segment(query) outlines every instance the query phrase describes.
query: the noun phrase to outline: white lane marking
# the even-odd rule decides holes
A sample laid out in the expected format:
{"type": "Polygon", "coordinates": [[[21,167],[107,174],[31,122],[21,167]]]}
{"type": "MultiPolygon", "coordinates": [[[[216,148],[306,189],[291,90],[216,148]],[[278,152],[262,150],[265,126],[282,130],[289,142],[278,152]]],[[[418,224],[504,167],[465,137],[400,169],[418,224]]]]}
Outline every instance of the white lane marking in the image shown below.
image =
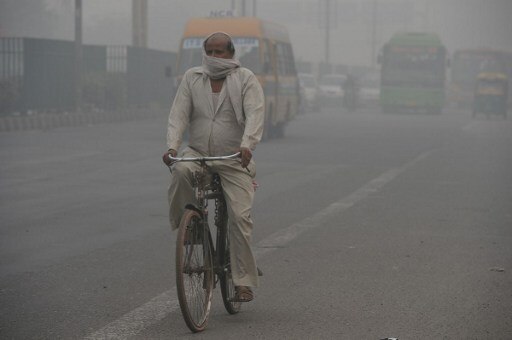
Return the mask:
{"type": "MultiPolygon", "coordinates": [[[[398,176],[428,156],[433,151],[431,150],[421,154],[411,161],[398,168],[392,169],[367,183],[351,194],[333,203],[317,213],[268,236],[257,244],[253,254],[258,258],[268,254],[276,249],[284,246],[296,238],[305,231],[322,226],[324,221],[346,210],[379,190],[398,176]]],[[[166,316],[179,308],[179,304],[175,291],[175,287],[157,296],[146,303],[126,314],[86,337],[87,340],[108,339],[125,339],[137,335],[141,331],[158,322],[165,318],[166,316]]]]}
{"type": "Polygon", "coordinates": [[[85,337],[86,340],[109,339],[126,339],[136,335],[149,326],[158,322],[166,317],[170,313],[179,308],[179,303],[175,293],[176,289],[171,289],[155,297],[139,307],[127,313],[118,319],[112,322],[104,327],[85,337]]]}
{"type": "Polygon", "coordinates": [[[391,169],[367,183],[354,192],[338,201],[334,202],[314,215],[306,218],[299,222],[293,224],[285,229],[280,230],[272,234],[257,244],[258,248],[254,250],[255,256],[260,256],[276,248],[282,247],[297,237],[302,233],[308,230],[321,226],[327,220],[333,216],[351,207],[360,201],[366,198],[371,194],[375,193],[402,173],[420,161],[426,158],[432,151],[432,149],[421,154],[411,161],[399,168],[391,169]]]}

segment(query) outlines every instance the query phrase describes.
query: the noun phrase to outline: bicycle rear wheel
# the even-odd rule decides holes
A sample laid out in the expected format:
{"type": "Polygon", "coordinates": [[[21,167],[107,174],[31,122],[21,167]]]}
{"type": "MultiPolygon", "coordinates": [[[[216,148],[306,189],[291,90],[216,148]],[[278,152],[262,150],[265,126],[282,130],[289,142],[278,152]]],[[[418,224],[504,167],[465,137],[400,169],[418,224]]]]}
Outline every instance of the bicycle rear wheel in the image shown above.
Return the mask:
{"type": "Polygon", "coordinates": [[[210,311],[214,279],[213,273],[213,257],[208,234],[202,222],[202,219],[199,213],[193,210],[186,210],[181,220],[178,232],[176,244],[176,280],[178,297],[181,310],[185,321],[190,330],[194,332],[200,332],[206,328],[210,311]]]}
{"type": "Polygon", "coordinates": [[[220,276],[221,292],[222,297],[224,305],[229,314],[235,314],[239,312],[241,308],[241,302],[235,302],[235,286],[233,282],[231,268],[230,254],[230,250],[229,246],[230,242],[229,233],[226,225],[222,227],[220,234],[220,239],[218,243],[218,253],[220,257],[220,261],[223,270],[220,276]]]}

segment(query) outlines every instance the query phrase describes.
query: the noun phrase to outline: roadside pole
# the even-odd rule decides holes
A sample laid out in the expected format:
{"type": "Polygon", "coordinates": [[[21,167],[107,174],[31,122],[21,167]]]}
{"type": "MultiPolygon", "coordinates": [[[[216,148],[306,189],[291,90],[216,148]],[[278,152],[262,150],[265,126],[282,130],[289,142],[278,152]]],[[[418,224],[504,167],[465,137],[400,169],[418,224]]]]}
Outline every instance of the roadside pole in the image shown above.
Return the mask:
{"type": "Polygon", "coordinates": [[[75,75],[74,80],[75,84],[75,110],[77,113],[81,112],[82,106],[82,71],[83,67],[82,40],[82,0],[75,0],[75,75]]]}

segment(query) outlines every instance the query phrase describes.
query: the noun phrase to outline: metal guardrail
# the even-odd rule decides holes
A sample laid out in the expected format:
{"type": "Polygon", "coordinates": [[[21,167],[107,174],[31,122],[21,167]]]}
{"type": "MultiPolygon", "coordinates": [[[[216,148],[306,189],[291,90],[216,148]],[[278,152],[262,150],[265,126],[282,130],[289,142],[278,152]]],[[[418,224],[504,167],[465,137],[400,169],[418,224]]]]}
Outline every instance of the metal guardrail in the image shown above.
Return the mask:
{"type": "MultiPolygon", "coordinates": [[[[115,46],[83,45],[82,105],[86,110],[90,108],[108,111],[121,111],[133,108],[170,107],[174,93],[174,82],[168,70],[173,69],[176,62],[176,53],[128,46],[115,46]]],[[[75,54],[74,43],[70,41],[28,38],[5,38],[0,38],[0,116],[9,116],[15,114],[21,114],[59,112],[71,112],[74,108],[75,54]]],[[[13,121],[19,120],[14,116],[13,121]]]]}
{"type": "Polygon", "coordinates": [[[12,116],[0,117],[0,132],[28,131],[29,130],[46,130],[63,127],[74,127],[90,125],[95,125],[118,122],[160,118],[165,119],[167,112],[148,110],[130,110],[122,112],[97,112],[75,113],[70,113],[36,114],[28,116],[12,116]]]}

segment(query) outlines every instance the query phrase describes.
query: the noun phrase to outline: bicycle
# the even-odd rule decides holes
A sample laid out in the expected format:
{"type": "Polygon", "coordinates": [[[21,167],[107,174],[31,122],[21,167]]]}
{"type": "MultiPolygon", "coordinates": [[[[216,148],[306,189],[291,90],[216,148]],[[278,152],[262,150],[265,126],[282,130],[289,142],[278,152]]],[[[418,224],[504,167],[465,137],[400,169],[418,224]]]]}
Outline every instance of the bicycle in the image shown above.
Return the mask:
{"type": "Polygon", "coordinates": [[[209,317],[213,290],[220,281],[222,299],[227,313],[234,314],[240,312],[241,302],[235,301],[235,288],[231,274],[227,208],[221,185],[220,176],[209,169],[207,162],[219,160],[230,160],[239,157],[240,153],[227,156],[213,157],[198,157],[184,158],[168,156],[174,162],[199,162],[201,168],[194,173],[193,185],[197,200],[197,205],[187,204],[179,225],[176,243],[176,283],[179,302],[182,314],[187,325],[192,332],[200,332],[206,328],[209,317]],[[214,243],[208,220],[208,206],[209,200],[215,200],[215,214],[214,223],[217,227],[214,248],[214,243]]]}

